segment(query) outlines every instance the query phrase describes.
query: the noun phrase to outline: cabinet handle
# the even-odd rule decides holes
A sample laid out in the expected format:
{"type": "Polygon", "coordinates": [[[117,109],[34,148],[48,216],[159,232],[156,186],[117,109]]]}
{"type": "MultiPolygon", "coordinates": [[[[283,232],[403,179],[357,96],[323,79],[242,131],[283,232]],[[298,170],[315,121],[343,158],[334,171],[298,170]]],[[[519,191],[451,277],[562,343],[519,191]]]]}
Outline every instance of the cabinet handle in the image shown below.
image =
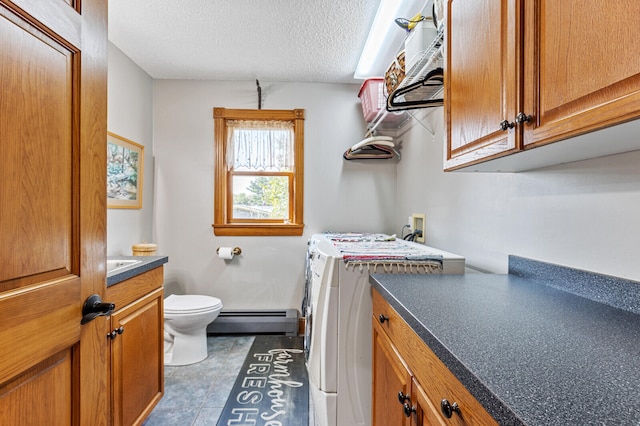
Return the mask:
{"type": "Polygon", "coordinates": [[[453,413],[453,412],[460,413],[460,408],[457,403],[458,402],[453,402],[453,404],[450,404],[448,400],[446,398],[441,400],[441,410],[443,415],[447,418],[451,418],[453,413]]]}
{"type": "Polygon", "coordinates": [[[532,119],[532,117],[531,115],[527,115],[522,112],[520,112],[515,118],[515,122],[518,124],[530,123],[532,119]]]}
{"type": "Polygon", "coordinates": [[[385,321],[389,321],[389,317],[386,316],[382,314],[380,314],[379,317],[379,322],[382,324],[384,324],[385,321]]]}
{"type": "Polygon", "coordinates": [[[398,399],[400,404],[404,404],[406,402],[404,401],[410,400],[410,396],[407,394],[405,394],[401,391],[399,391],[398,394],[398,399]]]}
{"type": "Polygon", "coordinates": [[[511,122],[507,121],[509,120],[505,120],[500,123],[500,128],[502,131],[506,131],[514,127],[515,127],[515,123],[511,122]]]}
{"type": "Polygon", "coordinates": [[[407,403],[404,403],[403,408],[404,413],[406,417],[410,417],[412,413],[414,413],[417,411],[416,406],[411,406],[407,403]]]}

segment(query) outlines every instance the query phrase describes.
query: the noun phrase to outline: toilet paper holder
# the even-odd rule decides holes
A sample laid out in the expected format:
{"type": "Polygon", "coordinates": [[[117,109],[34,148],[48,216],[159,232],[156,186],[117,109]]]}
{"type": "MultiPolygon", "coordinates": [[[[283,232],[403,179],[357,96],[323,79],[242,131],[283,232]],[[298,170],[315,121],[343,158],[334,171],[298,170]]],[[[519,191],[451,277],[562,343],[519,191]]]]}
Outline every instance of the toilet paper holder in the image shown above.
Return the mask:
{"type": "MultiPolygon", "coordinates": [[[[232,254],[236,256],[241,254],[242,252],[241,248],[239,247],[234,247],[232,251],[232,254]]],[[[219,254],[220,247],[219,246],[216,250],[216,253],[219,254]]]]}

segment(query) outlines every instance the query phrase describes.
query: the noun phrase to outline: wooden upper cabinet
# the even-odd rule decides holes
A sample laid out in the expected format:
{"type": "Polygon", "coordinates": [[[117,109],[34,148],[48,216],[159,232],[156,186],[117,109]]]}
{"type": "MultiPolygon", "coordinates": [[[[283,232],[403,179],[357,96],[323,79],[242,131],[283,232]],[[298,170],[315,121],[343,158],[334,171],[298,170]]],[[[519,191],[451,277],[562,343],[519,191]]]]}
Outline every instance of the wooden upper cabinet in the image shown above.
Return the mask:
{"type": "Polygon", "coordinates": [[[524,111],[534,117],[531,124],[523,126],[525,148],[544,144],[640,117],[640,31],[640,2],[633,0],[617,0],[605,2],[588,2],[577,0],[554,1],[545,1],[526,2],[524,11],[525,23],[524,90],[525,98],[524,111]]]}
{"type": "Polygon", "coordinates": [[[607,2],[587,2],[576,0],[551,1],[485,0],[449,0],[448,5],[445,72],[445,106],[447,133],[444,169],[453,170],[498,159],[469,169],[515,171],[640,149],[640,143],[629,144],[627,136],[602,136],[583,138],[571,142],[570,149],[557,147],[513,156],[509,155],[625,122],[640,117],[640,29],[640,2],[629,0],[615,0],[607,2]],[[554,155],[562,150],[563,157],[554,155]]]}
{"type": "Polygon", "coordinates": [[[517,151],[521,148],[515,131],[501,131],[500,123],[506,120],[513,121],[518,109],[517,73],[519,69],[517,57],[519,49],[517,36],[521,29],[516,26],[516,1],[452,0],[448,4],[448,15],[445,45],[446,52],[445,75],[445,108],[447,128],[447,146],[445,152],[445,169],[454,169],[460,166],[517,151]]]}

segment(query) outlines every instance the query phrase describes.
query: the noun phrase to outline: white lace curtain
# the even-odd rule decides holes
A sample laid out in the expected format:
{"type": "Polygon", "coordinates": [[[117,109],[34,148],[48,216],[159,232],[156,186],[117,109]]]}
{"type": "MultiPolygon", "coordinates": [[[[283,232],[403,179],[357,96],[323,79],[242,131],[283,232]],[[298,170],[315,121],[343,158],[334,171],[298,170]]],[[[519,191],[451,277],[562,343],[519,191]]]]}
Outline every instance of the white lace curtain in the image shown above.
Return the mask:
{"type": "Polygon", "coordinates": [[[294,163],[294,136],[293,132],[294,128],[293,122],[277,121],[232,120],[227,120],[228,133],[227,138],[227,166],[229,170],[260,171],[292,171],[294,163]]]}

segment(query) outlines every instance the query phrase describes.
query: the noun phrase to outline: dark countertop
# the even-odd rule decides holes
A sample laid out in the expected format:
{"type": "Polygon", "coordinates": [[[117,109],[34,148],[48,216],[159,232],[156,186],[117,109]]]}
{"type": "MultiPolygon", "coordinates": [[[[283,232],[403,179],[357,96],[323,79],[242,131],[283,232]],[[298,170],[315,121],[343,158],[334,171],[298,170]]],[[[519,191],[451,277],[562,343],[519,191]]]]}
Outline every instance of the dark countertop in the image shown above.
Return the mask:
{"type": "Polygon", "coordinates": [[[107,287],[111,286],[148,271],[156,268],[168,262],[168,256],[109,256],[106,260],[135,260],[140,262],[133,265],[122,268],[112,273],[107,270],[107,287]]]}
{"type": "MultiPolygon", "coordinates": [[[[510,274],[500,275],[488,274],[441,275],[373,274],[370,279],[371,283],[500,424],[555,425],[640,425],[640,315],[545,285],[538,279],[510,274]]],[[[625,291],[639,291],[640,287],[637,282],[627,281],[625,291]]]]}

